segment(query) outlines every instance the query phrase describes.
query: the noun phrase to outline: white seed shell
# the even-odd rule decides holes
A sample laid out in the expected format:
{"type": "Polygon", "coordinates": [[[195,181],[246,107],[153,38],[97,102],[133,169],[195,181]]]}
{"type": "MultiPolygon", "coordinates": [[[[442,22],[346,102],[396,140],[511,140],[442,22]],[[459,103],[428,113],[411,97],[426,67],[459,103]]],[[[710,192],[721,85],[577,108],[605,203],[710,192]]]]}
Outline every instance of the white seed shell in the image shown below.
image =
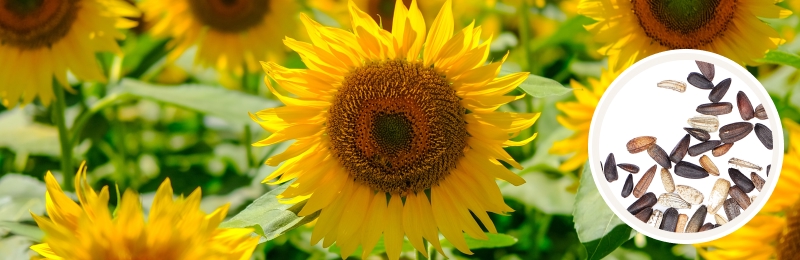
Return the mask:
{"type": "Polygon", "coordinates": [[[694,128],[702,129],[710,133],[716,132],[719,127],[719,122],[716,116],[706,115],[698,115],[687,120],[687,123],[694,128]]]}
{"type": "Polygon", "coordinates": [[[725,200],[728,196],[728,192],[730,188],[730,181],[723,179],[717,179],[710,194],[707,206],[708,208],[708,214],[715,214],[722,207],[725,200]]]}
{"type": "Polygon", "coordinates": [[[658,87],[677,91],[682,93],[685,92],[686,88],[686,83],[680,82],[681,81],[669,80],[665,80],[658,83],[657,84],[658,87]]]}
{"type": "Polygon", "coordinates": [[[668,193],[671,193],[675,191],[675,186],[674,181],[668,169],[662,167],[661,172],[661,177],[663,185],[665,189],[668,193]]]}
{"type": "Polygon", "coordinates": [[[698,205],[703,203],[704,197],[702,193],[698,190],[692,187],[684,185],[677,185],[675,193],[679,195],[682,199],[694,205],[698,205]]]}
{"type": "Polygon", "coordinates": [[[669,208],[670,207],[678,209],[686,209],[691,208],[691,207],[690,203],[684,200],[678,195],[674,193],[664,193],[659,196],[658,200],[658,204],[662,205],[669,208]]]}
{"type": "Polygon", "coordinates": [[[659,228],[662,220],[663,214],[664,213],[659,210],[654,210],[650,217],[650,218],[647,223],[647,224],[652,226],[656,228],[659,228]]]}

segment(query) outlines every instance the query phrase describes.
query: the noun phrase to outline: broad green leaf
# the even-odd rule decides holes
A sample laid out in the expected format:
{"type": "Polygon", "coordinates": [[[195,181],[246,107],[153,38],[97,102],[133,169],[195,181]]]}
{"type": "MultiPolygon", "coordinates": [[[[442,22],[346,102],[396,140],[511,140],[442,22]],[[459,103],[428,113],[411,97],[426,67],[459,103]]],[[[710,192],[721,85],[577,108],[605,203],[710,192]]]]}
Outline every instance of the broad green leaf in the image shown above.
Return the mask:
{"type": "Polygon", "coordinates": [[[44,234],[37,226],[30,225],[14,222],[0,221],[0,229],[4,228],[9,230],[11,233],[27,237],[35,241],[42,241],[44,234]]]}
{"type": "Polygon", "coordinates": [[[260,197],[232,218],[220,224],[220,227],[227,228],[241,228],[252,227],[258,225],[263,229],[263,236],[261,236],[260,243],[273,239],[292,229],[310,222],[318,217],[318,212],[307,216],[302,217],[297,215],[306,203],[305,201],[295,204],[284,204],[279,202],[276,196],[283,192],[290,183],[286,183],[274,189],[260,197]]]}
{"type": "MultiPolygon", "coordinates": [[[[464,233],[464,237],[468,246],[471,249],[494,248],[508,247],[513,245],[519,240],[512,236],[504,234],[499,234],[485,233],[489,240],[481,240],[472,238],[464,233]]],[[[372,251],[370,255],[382,254],[385,250],[383,241],[383,237],[381,237],[372,251]]],[[[407,240],[403,240],[402,251],[407,252],[416,250],[407,240]]],[[[453,245],[446,239],[440,238],[442,247],[447,248],[453,248],[453,245]]],[[[329,250],[330,252],[338,254],[341,250],[335,243],[329,250]]],[[[362,251],[361,245],[357,249],[352,255],[360,256],[362,251]]]]}
{"type": "Polygon", "coordinates": [[[567,191],[567,188],[573,184],[573,179],[564,175],[551,176],[542,172],[524,170],[519,173],[526,181],[525,185],[515,186],[508,183],[501,185],[501,190],[504,196],[518,200],[528,206],[534,207],[547,214],[566,215],[570,215],[573,210],[573,205],[575,202],[575,195],[567,191]]]}
{"type": "Polygon", "coordinates": [[[33,122],[33,116],[28,113],[28,108],[17,108],[0,113],[0,147],[6,147],[18,153],[34,155],[41,155],[55,157],[60,156],[60,149],[57,129],[52,126],[33,122]]]}
{"type": "Polygon", "coordinates": [[[254,113],[262,109],[278,106],[278,102],[247,94],[219,87],[191,84],[175,86],[166,86],[156,85],[130,79],[124,79],[121,83],[120,91],[132,94],[140,97],[182,107],[213,116],[221,118],[230,122],[244,124],[252,122],[247,112],[254,113]]]}
{"type": "MultiPolygon", "coordinates": [[[[519,87],[521,89],[529,95],[536,98],[540,98],[552,96],[556,96],[563,95],[571,91],[573,89],[565,87],[557,81],[551,79],[536,75],[530,74],[532,75],[528,75],[527,79],[520,84],[519,87]]],[[[504,75],[511,74],[506,71],[501,71],[500,76],[504,75]]]]}
{"type": "Polygon", "coordinates": [[[9,221],[14,222],[26,220],[32,220],[30,212],[40,215],[44,214],[45,209],[45,197],[46,187],[43,182],[35,178],[29,176],[16,174],[5,174],[0,180],[0,221],[9,221]]]}
{"type": "Polygon", "coordinates": [[[766,53],[765,57],[757,61],[760,61],[758,62],[777,64],[785,65],[794,67],[800,69],[800,57],[796,54],[791,53],[779,50],[773,50],[766,53]]]}
{"type": "Polygon", "coordinates": [[[31,239],[21,236],[10,236],[6,237],[0,238],[0,256],[3,259],[31,259],[32,250],[28,249],[32,244],[31,239]]]}
{"type": "Polygon", "coordinates": [[[573,216],[573,219],[579,239],[584,246],[587,252],[588,259],[592,260],[596,259],[600,259],[608,255],[625,242],[632,238],[635,232],[621,220],[617,217],[604,201],[595,185],[589,165],[585,164],[579,188],[576,197],[573,216]]]}

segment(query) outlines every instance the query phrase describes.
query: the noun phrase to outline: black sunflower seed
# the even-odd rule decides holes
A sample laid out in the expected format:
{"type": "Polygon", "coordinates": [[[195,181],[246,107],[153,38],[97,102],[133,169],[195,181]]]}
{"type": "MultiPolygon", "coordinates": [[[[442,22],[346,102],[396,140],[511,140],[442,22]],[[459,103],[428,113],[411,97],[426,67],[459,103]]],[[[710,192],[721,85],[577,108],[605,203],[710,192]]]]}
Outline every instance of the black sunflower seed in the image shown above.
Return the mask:
{"type": "Polygon", "coordinates": [[[754,183],[748,178],[740,171],[737,169],[733,168],[729,168],[728,171],[730,177],[733,182],[737,186],[743,191],[747,193],[751,192],[755,187],[754,183]]]}
{"type": "Polygon", "coordinates": [[[700,61],[696,61],[696,63],[700,71],[705,78],[709,81],[713,81],[715,74],[715,69],[714,64],[700,61]]]}
{"type": "Polygon", "coordinates": [[[711,150],[721,144],[721,141],[717,140],[712,140],[694,145],[688,148],[688,154],[693,157],[701,154],[711,150]]]}
{"type": "Polygon", "coordinates": [[[647,208],[651,208],[653,206],[657,203],[657,198],[655,194],[651,192],[648,192],[642,196],[627,208],[627,211],[631,213],[632,214],[636,214],[643,210],[647,208]]]}
{"type": "Polygon", "coordinates": [[[766,176],[768,177],[770,172],[771,166],[771,164],[767,166],[766,169],[766,176]]]}
{"type": "Polygon", "coordinates": [[[635,217],[645,223],[647,222],[652,214],[653,210],[652,207],[648,207],[635,214],[635,217]]]}
{"type": "Polygon", "coordinates": [[[707,115],[722,115],[729,114],[732,110],[733,107],[731,103],[727,102],[722,102],[718,103],[712,103],[702,104],[697,107],[696,112],[707,115]]]}
{"type": "Polygon", "coordinates": [[[753,124],[748,122],[737,122],[722,126],[719,130],[719,134],[720,140],[724,143],[732,143],[740,140],[747,136],[753,129],[753,124]]]}
{"type": "Polygon", "coordinates": [[[751,203],[750,199],[745,192],[742,191],[742,189],[735,185],[730,188],[728,193],[730,197],[734,199],[739,206],[744,210],[747,210],[751,203]]]}
{"type": "Polygon", "coordinates": [[[676,230],[678,219],[679,214],[677,210],[674,208],[668,208],[664,213],[661,224],[660,229],[666,231],[675,232],[676,230]]]}
{"type": "Polygon", "coordinates": [[[670,154],[669,157],[670,160],[675,163],[682,161],[688,151],[688,149],[690,142],[690,135],[688,134],[683,137],[673,149],[670,154]]]}
{"type": "Polygon", "coordinates": [[[618,179],[618,173],[616,167],[615,159],[613,153],[610,153],[607,158],[604,167],[604,175],[608,182],[612,182],[618,179]]]}
{"type": "Polygon", "coordinates": [[[706,131],[702,129],[696,128],[689,128],[687,127],[683,129],[689,134],[696,139],[700,141],[708,141],[710,138],[710,134],[706,131]]]}
{"type": "Polygon", "coordinates": [[[624,198],[627,198],[631,193],[633,189],[633,181],[632,174],[628,174],[630,175],[627,177],[622,190],[621,192],[621,196],[624,198]]]}
{"type": "Polygon", "coordinates": [[[726,78],[728,79],[723,80],[720,82],[713,88],[709,94],[709,100],[712,102],[716,103],[720,101],[724,96],[728,90],[731,84],[731,78],[726,78]]]}
{"type": "Polygon", "coordinates": [[[755,109],[755,117],[761,120],[764,120],[768,119],[767,113],[766,112],[762,104],[759,104],[755,109]]]}
{"type": "Polygon", "coordinates": [[[675,174],[682,177],[692,179],[700,179],[708,177],[709,173],[704,169],[700,166],[685,161],[681,161],[676,164],[675,169],[675,174]]]}
{"type": "Polygon", "coordinates": [[[752,172],[751,173],[751,179],[755,187],[758,191],[761,191],[765,182],[766,181],[757,174],[758,173],[752,172]]]}
{"type": "Polygon", "coordinates": [[[730,198],[728,198],[724,203],[723,207],[727,217],[729,221],[733,221],[732,220],[740,215],[740,208],[734,199],[730,198]]]}
{"type": "Polygon", "coordinates": [[[664,168],[669,169],[672,167],[669,156],[667,154],[661,147],[656,144],[653,144],[647,151],[651,158],[653,158],[658,164],[664,168]]]}
{"type": "Polygon", "coordinates": [[[698,231],[698,232],[702,232],[713,229],[715,226],[714,224],[710,223],[705,223],[703,226],[702,225],[698,231]]]}
{"type": "Polygon", "coordinates": [[[701,226],[705,220],[706,215],[707,213],[707,209],[706,205],[701,205],[695,212],[690,219],[687,225],[685,233],[695,233],[699,231],[701,226]]]}
{"type": "Polygon", "coordinates": [[[708,80],[705,76],[701,74],[696,72],[693,72],[688,75],[687,80],[690,84],[698,88],[703,89],[712,89],[714,86],[712,82],[708,80]]]}
{"type": "Polygon", "coordinates": [[[639,172],[640,168],[636,165],[628,163],[619,163],[621,164],[617,164],[617,167],[631,173],[635,173],[634,174],[639,172]]]}
{"type": "Polygon", "coordinates": [[[772,150],[773,148],[773,142],[772,131],[766,126],[760,123],[756,123],[754,128],[756,136],[757,136],[759,140],[767,149],[772,150]]]}
{"type": "Polygon", "coordinates": [[[746,121],[752,119],[754,116],[754,110],[752,105],[749,99],[744,92],[740,91],[737,94],[737,106],[739,110],[741,118],[746,121]]]}

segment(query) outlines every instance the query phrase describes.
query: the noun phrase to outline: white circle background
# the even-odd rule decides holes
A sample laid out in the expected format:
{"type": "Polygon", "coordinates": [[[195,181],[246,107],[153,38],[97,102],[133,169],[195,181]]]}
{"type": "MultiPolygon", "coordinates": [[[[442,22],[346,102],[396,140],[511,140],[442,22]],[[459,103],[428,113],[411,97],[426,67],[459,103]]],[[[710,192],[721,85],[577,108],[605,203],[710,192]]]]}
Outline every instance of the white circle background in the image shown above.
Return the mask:
{"type": "MultiPolygon", "coordinates": [[[[764,205],[774,189],[779,177],[783,157],[784,145],[782,126],[776,108],[765,89],[745,68],[722,56],[708,52],[696,50],[672,50],[650,56],[636,63],[619,75],[608,88],[600,100],[591,122],[589,138],[589,165],[600,194],[615,214],[627,224],[639,232],[661,241],[684,244],[707,242],[724,236],[738,229],[752,219],[764,205]],[[764,168],[760,171],[738,168],[749,178],[751,172],[757,173],[767,181],[760,193],[755,189],[747,195],[758,194],[755,201],[735,219],[718,228],[698,233],[676,233],[660,230],[641,221],[627,211],[627,207],[636,200],[633,195],[623,199],[620,194],[628,172],[618,169],[619,179],[611,183],[606,181],[600,163],[605,163],[606,156],[613,152],[617,163],[634,163],[640,167],[640,172],[633,175],[635,185],[645,172],[655,163],[646,152],[631,154],[626,150],[626,142],[637,136],[657,136],[657,144],[669,153],[685,134],[683,127],[689,127],[685,120],[700,114],[694,111],[699,104],[710,103],[708,99],[709,90],[702,90],[691,85],[685,80],[690,72],[699,72],[695,60],[705,61],[715,65],[714,85],[726,78],[732,78],[732,84],[721,102],[731,102],[734,108],[730,114],[718,116],[721,126],[742,121],[736,103],[736,96],[739,90],[745,92],[754,107],[762,103],[768,115],[768,120],[750,119],[751,123],[761,123],[769,127],[773,134],[773,150],[769,151],[762,145],[753,132],[743,139],[736,142],[728,153],[720,157],[714,157],[707,153],[719,169],[720,175],[697,180],[687,179],[674,174],[674,163],[671,172],[676,185],[687,185],[696,188],[704,194],[703,206],[707,204],[707,199],[714,183],[719,177],[731,181],[726,169],[733,167],[726,162],[729,158],[734,157],[754,163],[764,168]],[[677,80],[688,84],[684,93],[657,87],[655,83],[668,79],[677,80]],[[767,164],[771,164],[771,171],[768,178],[765,173],[767,164]]],[[[662,184],[659,165],[648,191],[659,195],[666,192],[662,184]]],[[[698,165],[699,156],[691,157],[687,154],[684,160],[698,165]]],[[[691,212],[680,210],[682,214],[687,214],[690,218],[699,205],[692,205],[691,212]]],[[[706,222],[715,223],[713,215],[706,215],[706,222]]],[[[713,132],[711,140],[719,140],[718,132],[713,132]]],[[[667,208],[657,204],[654,208],[663,211],[667,208]]],[[[691,137],[691,146],[701,142],[691,137]]],[[[724,209],[716,212],[725,217],[724,209]]]]}

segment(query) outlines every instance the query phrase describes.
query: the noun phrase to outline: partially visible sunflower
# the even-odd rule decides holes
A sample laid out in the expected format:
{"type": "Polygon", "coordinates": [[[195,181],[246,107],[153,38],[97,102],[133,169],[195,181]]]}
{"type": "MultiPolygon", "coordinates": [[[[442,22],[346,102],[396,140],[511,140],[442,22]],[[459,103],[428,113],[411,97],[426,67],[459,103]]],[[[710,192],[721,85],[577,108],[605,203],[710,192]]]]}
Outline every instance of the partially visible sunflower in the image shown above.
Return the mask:
{"type": "Polygon", "coordinates": [[[62,86],[69,88],[67,80],[67,70],[80,79],[91,81],[104,81],[105,77],[94,55],[98,52],[106,52],[121,53],[117,41],[126,35],[118,29],[134,27],[136,23],[122,17],[135,17],[139,15],[139,11],[124,1],[118,0],[67,0],[15,1],[0,1],[0,62],[0,99],[4,107],[14,107],[20,102],[25,105],[38,97],[43,104],[48,105],[54,99],[53,84],[54,79],[62,86]]]}
{"type": "Polygon", "coordinates": [[[573,155],[559,166],[559,170],[565,172],[575,170],[584,164],[588,159],[588,144],[589,130],[592,118],[599,101],[605,91],[619,74],[619,71],[613,71],[604,69],[601,74],[600,79],[589,78],[589,82],[590,88],[572,79],[570,83],[577,101],[557,102],[556,107],[565,115],[558,115],[556,119],[560,124],[569,129],[574,131],[573,135],[563,140],[555,142],[548,152],[553,154],[564,155],[570,154],[573,155]]]}
{"type": "Polygon", "coordinates": [[[253,229],[241,228],[222,229],[217,227],[227,214],[228,204],[207,215],[199,209],[201,193],[199,188],[186,198],[181,197],[174,199],[169,179],[165,180],[158,189],[146,222],[138,195],[130,190],[125,192],[113,217],[109,211],[108,204],[109,196],[108,187],[103,187],[99,193],[91,188],[86,179],[86,166],[82,164],[75,179],[75,185],[80,205],[67,197],[53,176],[48,172],[45,178],[47,190],[46,195],[46,209],[50,219],[33,214],[34,219],[45,234],[44,242],[30,247],[47,259],[92,260],[168,259],[179,260],[212,259],[226,260],[233,259],[248,260],[258,242],[258,237],[251,236],[253,229]]]}
{"type": "Polygon", "coordinates": [[[800,124],[784,118],[783,123],[788,131],[789,142],[787,155],[785,154],[779,180],[775,189],[766,204],[756,216],[740,229],[722,238],[708,242],[694,245],[703,258],[711,260],[746,259],[776,259],[780,260],[797,259],[800,255],[800,195],[797,191],[797,187],[800,187],[800,124]]]}
{"type": "Polygon", "coordinates": [[[300,55],[309,69],[289,69],[270,61],[262,64],[268,76],[265,80],[270,90],[287,106],[262,110],[251,117],[272,135],[253,145],[264,146],[297,139],[286,151],[267,160],[268,165],[282,165],[264,180],[272,185],[295,179],[278,198],[287,203],[307,202],[298,215],[320,214],[311,236],[312,245],[323,239],[323,248],[335,242],[341,249],[341,256],[348,257],[360,244],[366,257],[383,234],[386,251],[390,259],[399,259],[404,235],[416,249],[427,255],[423,242],[427,240],[442,254],[438,232],[463,253],[471,253],[462,233],[478,239],[487,239],[482,226],[490,233],[498,232],[487,212],[504,213],[514,211],[505,204],[495,180],[502,179],[519,186],[526,181],[506,168],[500,161],[517,168],[522,168],[502,147],[527,145],[536,135],[521,141],[508,140],[537,121],[540,113],[495,112],[497,108],[522,96],[504,96],[527,78],[528,73],[516,73],[497,78],[504,59],[486,65],[490,41],[480,42],[481,28],[471,25],[455,33],[450,1],[444,4],[427,34],[424,19],[414,0],[408,8],[399,0],[394,9],[392,32],[385,30],[351,1],[349,5],[353,31],[324,27],[303,14],[301,18],[309,33],[311,44],[286,38],[284,43],[300,55]],[[273,87],[272,80],[297,97],[291,97],[273,87]]]}
{"type": "Polygon", "coordinates": [[[259,68],[258,61],[266,59],[282,60],[285,55],[279,36],[293,34],[297,28],[296,16],[300,8],[296,1],[288,0],[145,0],[139,4],[145,15],[145,21],[154,24],[151,31],[156,37],[172,37],[169,46],[173,48],[167,57],[173,61],[191,47],[197,46],[195,61],[199,66],[212,67],[223,72],[233,73],[240,76],[245,72],[256,72],[259,68]]]}
{"type": "Polygon", "coordinates": [[[615,64],[610,64],[611,69],[616,69],[656,53],[673,49],[700,49],[717,53],[742,64],[753,64],[767,52],[783,42],[778,33],[759,18],[784,18],[790,15],[790,11],[774,5],[781,0],[729,0],[707,1],[684,0],[676,1],[646,0],[581,0],[577,12],[598,21],[585,27],[595,35],[597,41],[605,44],[598,52],[612,57],[617,56],[615,64]]]}

